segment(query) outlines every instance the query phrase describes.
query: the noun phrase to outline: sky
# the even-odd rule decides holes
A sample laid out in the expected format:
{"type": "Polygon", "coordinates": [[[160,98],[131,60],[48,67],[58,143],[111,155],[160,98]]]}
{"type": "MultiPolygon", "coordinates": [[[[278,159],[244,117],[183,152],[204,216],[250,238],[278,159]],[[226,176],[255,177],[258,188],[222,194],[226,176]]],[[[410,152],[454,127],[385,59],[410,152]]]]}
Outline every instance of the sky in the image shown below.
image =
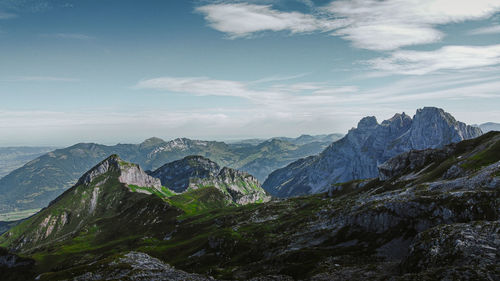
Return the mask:
{"type": "Polygon", "coordinates": [[[96,142],[105,144],[138,143],[154,135],[167,140],[179,137],[212,140],[297,136],[304,134],[347,133],[363,116],[376,116],[380,122],[401,111],[413,116],[417,109],[426,106],[441,107],[461,121],[471,124],[500,121],[500,0],[241,0],[78,0],[0,0],[0,146],[41,145],[65,146],[80,142],[96,142]]]}

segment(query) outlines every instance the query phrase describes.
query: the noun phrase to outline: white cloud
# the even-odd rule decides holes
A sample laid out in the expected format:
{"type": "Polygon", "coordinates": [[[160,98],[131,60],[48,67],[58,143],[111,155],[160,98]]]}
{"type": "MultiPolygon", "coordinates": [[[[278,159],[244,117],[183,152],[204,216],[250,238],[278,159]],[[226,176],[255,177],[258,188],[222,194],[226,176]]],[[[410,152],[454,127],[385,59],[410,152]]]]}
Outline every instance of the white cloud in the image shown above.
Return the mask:
{"type": "Polygon", "coordinates": [[[221,4],[213,4],[197,7],[196,11],[204,14],[206,20],[212,28],[228,34],[232,38],[249,36],[253,33],[264,31],[288,31],[292,33],[301,33],[317,31],[320,32],[330,31],[343,25],[341,21],[331,20],[318,18],[312,15],[296,12],[282,12],[271,8],[271,5],[259,5],[243,3],[223,3],[221,4]]]}
{"type": "Polygon", "coordinates": [[[348,27],[338,30],[333,34],[343,36],[344,38],[353,42],[354,46],[361,48],[375,50],[393,50],[405,46],[430,43],[439,41],[443,35],[435,26],[441,24],[453,23],[486,18],[500,10],[500,0],[457,1],[453,0],[388,0],[384,1],[374,0],[342,0],[333,2],[325,8],[335,15],[345,19],[350,23],[348,27]]]}
{"type": "Polygon", "coordinates": [[[201,96],[215,96],[238,97],[248,99],[258,103],[264,103],[269,102],[273,99],[281,98],[282,94],[275,92],[253,90],[248,87],[250,83],[246,83],[237,81],[211,79],[203,77],[160,77],[141,81],[134,87],[141,89],[152,89],[168,91],[172,92],[185,93],[201,96]]]}
{"type": "Polygon", "coordinates": [[[338,0],[331,3],[319,9],[313,9],[315,14],[310,14],[298,12],[285,12],[274,9],[269,5],[261,5],[242,3],[231,3],[225,2],[201,6],[195,10],[203,14],[211,27],[227,34],[232,38],[248,36],[261,31],[288,31],[292,33],[317,32],[324,32],[331,31],[331,35],[341,37],[352,42],[355,47],[380,51],[397,49],[406,46],[430,43],[440,41],[444,34],[437,29],[437,25],[489,18],[496,12],[500,11],[500,0],[479,0],[471,1],[439,0],[338,0]]]}
{"type": "Polygon", "coordinates": [[[490,26],[474,29],[468,32],[469,35],[477,35],[492,34],[496,34],[500,33],[500,25],[494,25],[490,26]]]}
{"type": "Polygon", "coordinates": [[[52,33],[48,34],[40,34],[41,37],[47,37],[63,39],[82,40],[84,41],[89,40],[95,39],[95,37],[84,34],[76,33],[52,33]]]}
{"type": "Polygon", "coordinates": [[[490,46],[446,46],[433,51],[421,51],[399,50],[394,52],[388,57],[372,59],[367,62],[374,67],[373,68],[391,73],[401,74],[420,75],[443,70],[456,70],[473,68],[491,66],[500,64],[500,45],[492,45],[490,46]]]}

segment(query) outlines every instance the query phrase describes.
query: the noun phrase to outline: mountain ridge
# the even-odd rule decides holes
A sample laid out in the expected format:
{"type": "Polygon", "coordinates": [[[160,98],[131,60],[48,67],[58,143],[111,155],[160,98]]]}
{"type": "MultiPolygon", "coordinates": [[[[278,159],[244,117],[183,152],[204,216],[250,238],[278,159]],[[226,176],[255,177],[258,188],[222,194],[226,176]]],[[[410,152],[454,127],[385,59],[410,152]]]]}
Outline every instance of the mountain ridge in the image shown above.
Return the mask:
{"type": "Polygon", "coordinates": [[[284,197],[301,195],[325,191],[331,184],[353,180],[376,177],[378,173],[377,166],[389,159],[401,153],[414,149],[436,148],[451,143],[478,136],[482,134],[479,128],[472,127],[456,120],[448,113],[441,109],[432,107],[427,107],[417,110],[413,119],[404,113],[395,115],[379,124],[374,116],[365,117],[360,120],[357,127],[350,130],[346,136],[330,145],[318,155],[299,160],[271,173],[262,186],[273,196],[284,197]]]}
{"type": "Polygon", "coordinates": [[[189,155],[201,155],[211,159],[220,165],[246,171],[262,180],[274,169],[281,167],[301,157],[319,152],[330,143],[311,143],[300,146],[284,141],[278,140],[265,142],[255,146],[251,145],[232,145],[221,142],[196,140],[185,138],[179,138],[166,142],[159,138],[152,137],[139,144],[119,144],[112,146],[103,145],[92,143],[81,143],[47,153],[31,161],[0,179],[0,212],[40,208],[44,207],[65,190],[75,184],[78,178],[82,174],[111,154],[117,154],[127,161],[137,163],[146,170],[153,170],[168,162],[181,159],[189,155]]]}

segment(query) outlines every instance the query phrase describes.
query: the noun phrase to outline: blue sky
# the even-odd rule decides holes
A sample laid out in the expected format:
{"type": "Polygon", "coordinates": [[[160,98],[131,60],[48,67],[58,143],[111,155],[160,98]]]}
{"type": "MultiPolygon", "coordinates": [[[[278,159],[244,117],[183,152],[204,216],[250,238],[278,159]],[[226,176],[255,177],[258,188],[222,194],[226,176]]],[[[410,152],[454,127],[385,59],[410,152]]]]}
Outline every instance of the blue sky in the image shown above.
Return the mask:
{"type": "Polygon", "coordinates": [[[202,139],[223,139],[345,132],[363,116],[374,115],[381,121],[403,111],[411,115],[422,106],[439,106],[466,123],[500,122],[500,0],[397,0],[377,1],[373,0],[337,1],[282,0],[224,1],[197,0],[141,1],[0,0],[0,145],[67,145],[78,142],[119,143],[138,142],[153,135],[167,139],[183,136],[202,139]]]}

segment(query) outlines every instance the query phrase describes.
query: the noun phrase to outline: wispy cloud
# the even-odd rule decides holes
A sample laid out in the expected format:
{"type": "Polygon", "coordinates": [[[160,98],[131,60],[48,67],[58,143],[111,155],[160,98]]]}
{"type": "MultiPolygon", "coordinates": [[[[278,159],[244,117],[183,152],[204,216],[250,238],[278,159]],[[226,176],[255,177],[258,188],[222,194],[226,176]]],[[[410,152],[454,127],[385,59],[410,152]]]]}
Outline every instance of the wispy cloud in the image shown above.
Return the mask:
{"type": "Polygon", "coordinates": [[[228,34],[230,38],[245,37],[257,32],[268,31],[288,31],[292,33],[319,32],[331,31],[344,25],[342,21],[319,18],[312,15],[296,12],[284,12],[273,9],[270,5],[259,5],[243,3],[223,3],[219,4],[213,4],[197,7],[196,11],[203,14],[210,27],[228,34]]]}
{"type": "Polygon", "coordinates": [[[482,67],[491,66],[500,64],[500,45],[493,45],[489,46],[446,46],[433,51],[420,51],[400,50],[393,52],[390,56],[386,57],[369,60],[368,62],[373,68],[390,73],[402,74],[421,75],[442,70],[455,70],[482,67]]]}
{"type": "Polygon", "coordinates": [[[17,15],[12,13],[8,13],[0,11],[0,20],[10,19],[18,17],[17,16],[17,15]]]}
{"type": "Polygon", "coordinates": [[[445,35],[437,29],[437,25],[489,18],[500,9],[500,1],[493,0],[462,1],[458,3],[454,0],[389,0],[385,1],[373,0],[338,0],[317,9],[312,9],[315,13],[285,12],[274,9],[269,5],[258,5],[254,4],[225,2],[201,6],[195,9],[204,15],[206,20],[211,27],[227,34],[232,38],[249,36],[255,33],[263,31],[288,31],[292,33],[317,32],[330,32],[334,36],[339,36],[352,42],[355,47],[380,51],[393,50],[406,46],[430,43],[440,41],[445,35]]]}
{"type": "Polygon", "coordinates": [[[491,25],[493,26],[488,26],[471,30],[467,33],[470,35],[479,35],[492,34],[496,34],[500,33],[500,25],[491,25]]]}
{"type": "Polygon", "coordinates": [[[76,82],[80,81],[80,79],[65,77],[45,76],[12,76],[14,77],[0,78],[0,81],[7,82],[76,82]]]}
{"type": "Polygon", "coordinates": [[[76,33],[43,33],[45,34],[40,34],[40,37],[54,38],[63,39],[80,40],[84,40],[84,41],[88,40],[92,40],[96,38],[95,37],[84,34],[76,33]]]}
{"type": "Polygon", "coordinates": [[[405,46],[437,42],[445,35],[436,28],[436,25],[488,18],[500,9],[500,1],[494,0],[462,1],[458,3],[454,0],[390,0],[386,1],[372,0],[342,0],[333,2],[325,8],[335,15],[350,21],[350,25],[333,33],[353,42],[356,47],[375,50],[393,50],[405,46]]]}

